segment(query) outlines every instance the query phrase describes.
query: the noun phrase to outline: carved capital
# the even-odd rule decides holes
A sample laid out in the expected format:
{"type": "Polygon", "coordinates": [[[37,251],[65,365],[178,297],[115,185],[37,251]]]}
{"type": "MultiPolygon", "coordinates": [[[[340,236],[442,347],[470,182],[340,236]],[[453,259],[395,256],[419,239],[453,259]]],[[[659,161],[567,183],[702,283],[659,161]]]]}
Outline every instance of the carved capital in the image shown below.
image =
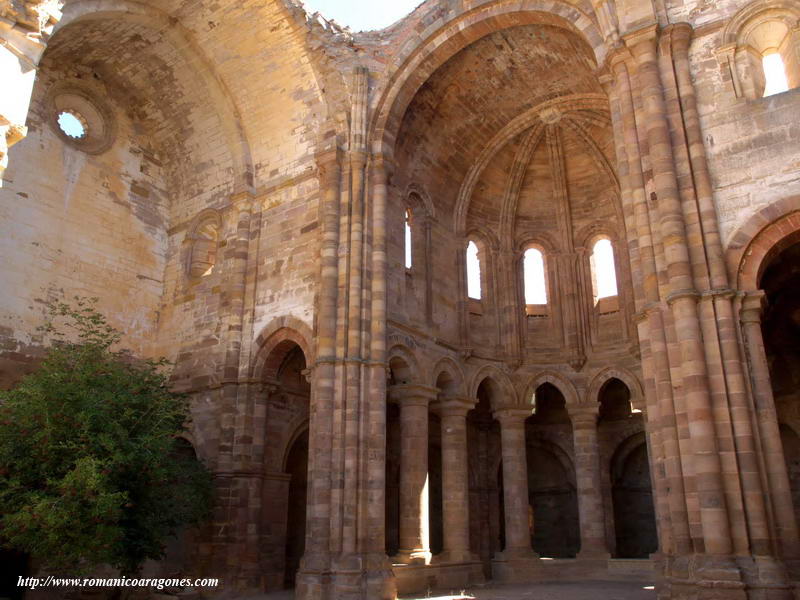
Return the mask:
{"type": "Polygon", "coordinates": [[[323,186],[331,183],[338,182],[341,169],[342,153],[338,146],[327,149],[316,154],[316,160],[319,176],[323,186]]]}
{"type": "Polygon", "coordinates": [[[463,397],[453,396],[440,396],[434,406],[437,412],[443,417],[455,416],[466,417],[467,413],[474,407],[475,402],[463,397]]]}
{"type": "Polygon", "coordinates": [[[763,311],[766,304],[766,293],[761,290],[745,293],[742,300],[740,315],[742,323],[753,323],[760,324],[763,311]]]}
{"type": "Polygon", "coordinates": [[[656,46],[659,36],[659,28],[658,24],[653,24],[629,33],[623,36],[624,43],[632,52],[635,56],[643,52],[655,52],[656,46]]]}
{"type": "Polygon", "coordinates": [[[524,427],[525,420],[532,415],[532,408],[508,407],[501,407],[493,412],[495,418],[501,423],[501,427],[505,428],[524,427]]]}
{"type": "Polygon", "coordinates": [[[390,157],[385,154],[376,154],[371,157],[369,165],[369,169],[374,182],[380,184],[388,184],[394,172],[395,166],[394,162],[390,157]]]}
{"type": "Polygon", "coordinates": [[[438,389],[423,385],[413,384],[405,384],[401,385],[395,385],[388,387],[389,400],[402,405],[413,406],[411,405],[427,406],[437,398],[438,394],[438,389]]]}
{"type": "Polygon", "coordinates": [[[694,30],[691,24],[685,22],[682,22],[669,25],[663,33],[669,33],[672,43],[673,51],[677,57],[686,58],[694,34],[694,30]]]}
{"type": "Polygon", "coordinates": [[[568,406],[568,413],[574,427],[582,427],[595,426],[599,415],[599,403],[592,403],[590,404],[580,404],[568,406]]]}

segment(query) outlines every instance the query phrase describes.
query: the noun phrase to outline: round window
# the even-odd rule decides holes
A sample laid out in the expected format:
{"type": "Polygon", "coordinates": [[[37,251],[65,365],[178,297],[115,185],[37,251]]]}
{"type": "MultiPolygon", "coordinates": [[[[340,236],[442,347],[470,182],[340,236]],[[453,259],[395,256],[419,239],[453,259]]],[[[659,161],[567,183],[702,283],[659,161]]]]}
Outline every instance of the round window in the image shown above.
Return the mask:
{"type": "Polygon", "coordinates": [[[56,134],[66,143],[90,154],[97,154],[105,151],[112,145],[114,138],[114,121],[112,111],[103,103],[96,100],[94,96],[81,88],[71,86],[60,87],[52,92],[50,100],[51,125],[56,134]]]}
{"type": "Polygon", "coordinates": [[[59,113],[57,121],[60,129],[66,136],[76,139],[81,139],[87,136],[87,127],[85,119],[80,114],[75,111],[66,110],[59,113]]]}

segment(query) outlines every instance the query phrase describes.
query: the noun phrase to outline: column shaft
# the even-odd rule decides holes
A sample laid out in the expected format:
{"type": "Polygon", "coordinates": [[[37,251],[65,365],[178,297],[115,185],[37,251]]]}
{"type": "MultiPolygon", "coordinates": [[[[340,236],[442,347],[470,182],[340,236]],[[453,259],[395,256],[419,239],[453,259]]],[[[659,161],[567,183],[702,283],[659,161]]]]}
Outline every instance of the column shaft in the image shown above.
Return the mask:
{"type": "Polygon", "coordinates": [[[773,510],[780,554],[783,558],[800,559],[800,545],[797,522],[780,434],[761,328],[761,316],[763,292],[747,294],[742,306],[741,317],[743,340],[749,363],[752,391],[754,397],[758,429],[760,433],[765,461],[770,498],[773,510]]]}
{"type": "Polygon", "coordinates": [[[581,547],[579,558],[609,558],[605,536],[605,518],[601,493],[597,427],[598,405],[583,408],[573,408],[570,412],[573,428],[576,477],[581,539],[581,547]]]}
{"type": "Polygon", "coordinates": [[[646,121],[646,130],[655,187],[654,199],[664,249],[670,294],[667,299],[675,322],[675,330],[680,348],[682,384],[691,425],[692,458],[695,468],[705,549],[711,555],[731,555],[733,548],[727,501],[708,382],[708,373],[698,312],[697,295],[693,282],[684,222],[679,195],[662,87],[659,72],[654,30],[643,34],[643,39],[632,44],[632,51],[636,60],[646,121]]]}
{"type": "Polygon", "coordinates": [[[468,470],[467,431],[466,415],[469,407],[464,402],[446,402],[442,405],[441,422],[442,468],[444,544],[444,552],[447,562],[465,562],[471,559],[469,541],[469,493],[468,470]]]}
{"type": "Polygon", "coordinates": [[[684,478],[670,371],[670,364],[661,310],[658,306],[660,299],[652,230],[647,205],[641,154],[639,146],[629,70],[625,60],[620,58],[613,62],[624,149],[628,160],[628,178],[633,209],[633,221],[631,229],[636,232],[638,254],[641,274],[641,297],[642,308],[646,313],[646,321],[642,325],[648,333],[644,339],[640,330],[640,343],[649,347],[649,353],[642,347],[643,368],[651,375],[653,383],[650,389],[655,393],[659,419],[654,425],[659,429],[663,449],[669,504],[672,545],[671,551],[677,554],[688,554],[691,550],[690,533],[684,486],[684,478]]]}
{"type": "Polygon", "coordinates": [[[533,556],[528,518],[529,512],[528,486],[525,429],[525,418],[531,414],[529,410],[507,410],[495,413],[501,424],[504,511],[505,519],[505,538],[506,542],[504,553],[505,557],[533,556]]]}
{"type": "Polygon", "coordinates": [[[394,386],[390,391],[390,397],[398,402],[400,407],[401,452],[400,461],[400,510],[399,551],[398,560],[405,563],[420,562],[428,563],[431,559],[429,540],[428,511],[429,498],[428,491],[428,417],[429,403],[432,393],[417,386],[394,386]]]}
{"type": "Polygon", "coordinates": [[[305,549],[297,579],[296,598],[314,599],[319,597],[324,574],[329,565],[331,517],[333,411],[335,376],[335,353],[338,288],[339,205],[341,168],[339,150],[335,148],[317,157],[320,174],[320,206],[322,237],[320,248],[320,288],[318,297],[317,352],[312,383],[312,398],[309,428],[309,469],[305,549]]]}

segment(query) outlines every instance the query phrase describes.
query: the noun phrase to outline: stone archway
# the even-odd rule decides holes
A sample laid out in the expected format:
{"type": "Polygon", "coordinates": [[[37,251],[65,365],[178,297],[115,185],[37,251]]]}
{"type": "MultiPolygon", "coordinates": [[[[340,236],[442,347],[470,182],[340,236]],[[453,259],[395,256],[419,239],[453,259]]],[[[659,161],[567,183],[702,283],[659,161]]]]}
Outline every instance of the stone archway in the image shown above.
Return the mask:
{"type": "Polygon", "coordinates": [[[544,558],[575,558],[580,548],[580,537],[574,460],[569,454],[572,444],[573,429],[567,410],[566,400],[561,390],[551,383],[545,381],[535,388],[535,413],[526,420],[526,436],[529,496],[533,524],[531,538],[534,551],[544,558]]]}
{"type": "Polygon", "coordinates": [[[800,293],[800,233],[796,232],[784,238],[764,256],[764,264],[760,265],[759,287],[764,291],[766,300],[762,318],[762,332],[772,391],[780,425],[780,436],[789,477],[789,482],[796,518],[800,518],[800,478],[798,464],[800,460],[800,444],[796,432],[800,418],[800,293]]]}
{"type": "Polygon", "coordinates": [[[259,542],[261,563],[267,592],[293,586],[305,546],[305,531],[309,461],[309,437],[310,385],[306,377],[306,356],[301,346],[285,335],[280,335],[281,341],[273,346],[265,358],[263,376],[267,393],[266,406],[266,426],[264,446],[264,479],[262,491],[261,533],[259,542]]]}
{"type": "Polygon", "coordinates": [[[304,429],[302,433],[294,440],[288,454],[284,471],[289,477],[289,501],[286,520],[287,528],[285,551],[284,586],[288,588],[294,587],[295,578],[305,547],[306,515],[308,475],[309,441],[308,429],[304,429]]]}
{"type": "Polygon", "coordinates": [[[621,444],[611,462],[612,495],[617,558],[645,559],[658,550],[658,540],[646,440],[643,432],[633,436],[621,444]]]}

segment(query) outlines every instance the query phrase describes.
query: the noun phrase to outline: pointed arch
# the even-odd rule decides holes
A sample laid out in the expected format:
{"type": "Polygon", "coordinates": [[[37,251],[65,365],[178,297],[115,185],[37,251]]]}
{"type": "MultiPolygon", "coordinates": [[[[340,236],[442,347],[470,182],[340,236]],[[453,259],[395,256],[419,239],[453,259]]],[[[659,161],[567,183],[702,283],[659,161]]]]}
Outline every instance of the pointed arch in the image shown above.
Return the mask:
{"type": "Polygon", "coordinates": [[[251,368],[251,377],[258,380],[262,380],[276,375],[284,354],[281,350],[292,345],[298,345],[305,356],[306,364],[311,366],[314,356],[311,342],[313,334],[310,328],[300,320],[290,316],[285,316],[274,319],[266,326],[262,330],[254,342],[253,360],[251,368]]]}
{"type": "Polygon", "coordinates": [[[398,375],[396,371],[402,370],[405,380],[401,383],[405,384],[421,383],[420,369],[418,361],[411,350],[405,346],[400,344],[395,344],[389,350],[387,354],[387,362],[392,372],[393,377],[398,375]]]}
{"type": "Polygon", "coordinates": [[[611,379],[617,379],[626,385],[630,393],[630,401],[633,408],[644,411],[645,407],[645,401],[643,387],[638,377],[631,372],[623,368],[615,367],[608,367],[597,372],[591,381],[586,393],[585,402],[590,404],[599,402],[600,393],[604,385],[611,379]]]}
{"type": "MultiPolygon", "coordinates": [[[[468,391],[470,399],[477,398],[480,385],[487,379],[490,379],[499,386],[503,393],[504,397],[503,407],[510,407],[519,406],[519,400],[513,384],[508,375],[493,365],[484,365],[475,374],[472,378],[468,391]]],[[[492,409],[496,410],[502,406],[492,404],[492,409]]]]}
{"type": "Polygon", "coordinates": [[[580,397],[575,387],[568,379],[558,372],[550,370],[546,370],[532,377],[526,388],[522,401],[526,405],[530,400],[538,387],[545,383],[549,383],[558,389],[564,397],[567,407],[574,406],[580,403],[580,397]]]}
{"type": "Polygon", "coordinates": [[[431,387],[437,387],[443,374],[447,376],[450,383],[448,390],[441,390],[442,393],[458,396],[464,396],[466,392],[465,387],[465,378],[463,372],[457,363],[450,357],[442,357],[434,366],[430,373],[428,381],[431,387]]]}

